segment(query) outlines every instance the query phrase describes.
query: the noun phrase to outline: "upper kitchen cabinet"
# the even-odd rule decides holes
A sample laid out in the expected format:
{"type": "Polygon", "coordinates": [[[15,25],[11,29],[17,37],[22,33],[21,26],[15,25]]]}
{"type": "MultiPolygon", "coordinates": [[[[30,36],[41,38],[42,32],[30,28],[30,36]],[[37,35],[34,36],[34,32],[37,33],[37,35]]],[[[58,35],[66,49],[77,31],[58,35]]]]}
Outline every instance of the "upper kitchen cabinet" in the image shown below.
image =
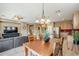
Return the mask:
{"type": "Polygon", "coordinates": [[[73,18],[73,28],[75,29],[79,29],[79,11],[78,11],[74,13],[73,18]]]}

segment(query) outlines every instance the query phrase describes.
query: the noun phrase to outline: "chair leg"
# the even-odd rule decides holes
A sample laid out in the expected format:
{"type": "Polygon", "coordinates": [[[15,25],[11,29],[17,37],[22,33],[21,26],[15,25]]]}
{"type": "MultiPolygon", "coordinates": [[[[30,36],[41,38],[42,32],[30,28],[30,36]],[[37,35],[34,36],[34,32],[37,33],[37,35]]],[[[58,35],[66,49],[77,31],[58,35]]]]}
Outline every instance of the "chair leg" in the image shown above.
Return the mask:
{"type": "Polygon", "coordinates": [[[56,48],[54,54],[52,55],[57,56],[58,56],[59,52],[59,50],[60,49],[56,48]]]}
{"type": "Polygon", "coordinates": [[[23,43],[23,47],[24,55],[27,56],[28,56],[28,50],[23,43]]]}
{"type": "Polygon", "coordinates": [[[63,56],[62,48],[59,52],[59,56],[63,56]]]}

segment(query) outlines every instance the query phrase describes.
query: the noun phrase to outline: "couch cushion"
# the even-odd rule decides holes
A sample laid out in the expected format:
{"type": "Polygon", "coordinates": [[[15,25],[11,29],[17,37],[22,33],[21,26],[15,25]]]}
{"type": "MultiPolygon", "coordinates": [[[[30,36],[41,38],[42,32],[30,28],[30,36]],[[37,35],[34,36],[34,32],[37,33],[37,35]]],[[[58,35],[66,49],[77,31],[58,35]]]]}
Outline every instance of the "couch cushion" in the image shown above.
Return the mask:
{"type": "Polygon", "coordinates": [[[14,44],[13,43],[13,38],[8,38],[4,39],[1,39],[0,42],[0,52],[2,52],[7,50],[12,49],[14,44]]]}
{"type": "Polygon", "coordinates": [[[19,36],[19,33],[4,33],[6,34],[2,34],[3,38],[8,38],[15,37],[19,36]]]}
{"type": "Polygon", "coordinates": [[[28,37],[27,36],[23,36],[21,37],[15,37],[14,40],[14,48],[18,47],[22,45],[24,45],[22,44],[28,41],[28,37]]]}

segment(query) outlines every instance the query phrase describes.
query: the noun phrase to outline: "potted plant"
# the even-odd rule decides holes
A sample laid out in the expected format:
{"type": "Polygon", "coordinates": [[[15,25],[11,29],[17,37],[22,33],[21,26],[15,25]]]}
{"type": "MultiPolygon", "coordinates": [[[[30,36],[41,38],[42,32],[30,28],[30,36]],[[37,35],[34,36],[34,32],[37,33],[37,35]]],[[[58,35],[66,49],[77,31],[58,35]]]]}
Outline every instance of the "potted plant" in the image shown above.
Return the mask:
{"type": "Polygon", "coordinates": [[[77,31],[75,31],[73,35],[74,40],[74,44],[78,45],[79,43],[79,32],[77,31]]]}
{"type": "Polygon", "coordinates": [[[50,35],[49,31],[46,30],[45,33],[44,40],[45,42],[49,42],[50,38],[50,35]]]}

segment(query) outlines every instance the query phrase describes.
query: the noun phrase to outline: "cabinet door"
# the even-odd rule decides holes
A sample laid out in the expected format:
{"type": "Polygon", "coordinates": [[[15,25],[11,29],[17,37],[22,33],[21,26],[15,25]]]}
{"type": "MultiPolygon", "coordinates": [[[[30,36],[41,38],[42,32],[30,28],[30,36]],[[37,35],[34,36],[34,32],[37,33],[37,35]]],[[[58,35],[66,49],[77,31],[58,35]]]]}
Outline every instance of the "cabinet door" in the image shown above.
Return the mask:
{"type": "Polygon", "coordinates": [[[79,29],[79,11],[78,11],[74,13],[73,20],[73,28],[75,29],[79,29]]]}

